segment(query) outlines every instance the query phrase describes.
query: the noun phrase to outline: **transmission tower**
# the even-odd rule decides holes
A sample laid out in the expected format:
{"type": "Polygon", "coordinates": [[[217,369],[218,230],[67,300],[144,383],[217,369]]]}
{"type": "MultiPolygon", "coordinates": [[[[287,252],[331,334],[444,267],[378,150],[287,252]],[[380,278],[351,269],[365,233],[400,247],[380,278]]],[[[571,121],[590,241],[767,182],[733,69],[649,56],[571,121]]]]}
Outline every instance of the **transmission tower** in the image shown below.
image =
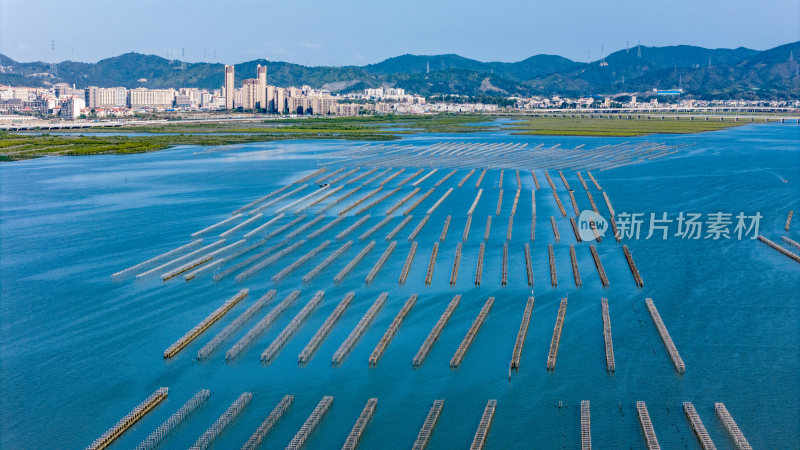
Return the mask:
{"type": "Polygon", "coordinates": [[[50,72],[52,77],[57,78],[58,78],[58,70],[55,57],[55,45],[54,40],[51,40],[51,57],[50,72]]]}

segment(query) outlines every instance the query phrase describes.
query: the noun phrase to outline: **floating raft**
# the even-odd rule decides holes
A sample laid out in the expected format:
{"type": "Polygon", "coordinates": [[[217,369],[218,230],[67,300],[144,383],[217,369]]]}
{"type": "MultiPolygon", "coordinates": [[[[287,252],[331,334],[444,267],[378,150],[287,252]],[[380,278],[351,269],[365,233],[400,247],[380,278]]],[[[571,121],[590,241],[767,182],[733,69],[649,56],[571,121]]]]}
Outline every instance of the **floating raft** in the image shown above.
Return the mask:
{"type": "Polygon", "coordinates": [[[484,236],[484,241],[488,241],[490,235],[490,231],[491,227],[492,217],[489,215],[486,222],[484,236]]]}
{"type": "Polygon", "coordinates": [[[265,363],[270,363],[288,340],[292,337],[314,309],[320,304],[326,292],[321,290],[316,292],[312,298],[296,315],[290,322],[272,342],[269,346],[261,355],[261,361],[265,363]]]}
{"type": "Polygon", "coordinates": [[[342,270],[334,277],[334,282],[341,282],[361,261],[375,246],[375,241],[373,240],[368,243],[342,270]]]}
{"type": "Polygon", "coordinates": [[[434,187],[438,187],[451,177],[457,172],[457,169],[454,169],[446,175],[436,183],[435,182],[434,187]]]}
{"type": "Polygon", "coordinates": [[[309,186],[306,184],[304,184],[289,192],[267,202],[253,209],[249,214],[255,214],[283,200],[307,188],[309,186]]]}
{"type": "Polygon", "coordinates": [[[600,186],[595,178],[590,171],[587,171],[587,174],[595,186],[597,190],[601,191],[603,190],[600,186]]]}
{"type": "Polygon", "coordinates": [[[413,215],[408,215],[393,229],[387,234],[385,238],[386,240],[390,240],[394,238],[411,220],[413,217],[413,215]]]}
{"type": "Polygon", "coordinates": [[[518,371],[520,363],[521,355],[526,337],[534,304],[534,297],[530,296],[527,301],[525,309],[512,354],[510,365],[510,370],[518,371]]]}
{"type": "Polygon", "coordinates": [[[455,368],[459,367],[467,351],[471,345],[480,328],[484,322],[494,302],[495,298],[490,296],[485,303],[465,336],[450,361],[450,367],[455,368]]]}
{"type": "Polygon", "coordinates": [[[536,191],[531,191],[531,239],[532,241],[536,239],[536,191]]]}
{"type": "Polygon", "coordinates": [[[189,243],[154,257],[148,260],[135,265],[111,275],[112,279],[117,280],[129,274],[146,267],[171,256],[175,255],[198,246],[203,242],[202,239],[198,239],[189,243]]]}
{"type": "Polygon", "coordinates": [[[149,450],[155,448],[167,438],[169,434],[173,432],[190,415],[197,409],[204,404],[210,395],[210,391],[206,389],[202,389],[191,398],[155,430],[141,443],[136,448],[136,450],[149,450]]]}
{"type": "Polygon", "coordinates": [[[354,223],[340,233],[336,235],[336,239],[338,240],[342,239],[348,235],[367,221],[368,221],[371,216],[368,213],[359,219],[354,223]]]}
{"type": "Polygon", "coordinates": [[[376,199],[371,202],[354,213],[358,215],[374,207],[385,200],[389,197],[397,193],[402,188],[398,187],[388,192],[376,199]]]}
{"type": "Polygon", "coordinates": [[[434,205],[430,207],[426,213],[426,215],[429,215],[433,213],[448,197],[453,191],[454,190],[453,188],[449,188],[437,201],[434,205]]]}
{"type": "Polygon", "coordinates": [[[253,207],[258,204],[263,202],[281,193],[290,188],[293,184],[289,184],[282,187],[251,202],[244,206],[239,208],[232,213],[233,216],[237,215],[253,207]]]}
{"type": "Polygon", "coordinates": [[[236,280],[240,283],[248,277],[287,255],[295,250],[307,242],[302,239],[258,263],[236,276],[236,280]]]}
{"type": "Polygon", "coordinates": [[[580,215],[580,211],[573,191],[570,190],[569,193],[570,200],[572,205],[575,216],[575,217],[579,217],[580,215]]]}
{"type": "Polygon", "coordinates": [[[190,235],[193,238],[195,238],[235,221],[243,217],[243,214],[236,214],[233,216],[225,219],[221,221],[199,231],[195,232],[190,235]]]}
{"type": "Polygon", "coordinates": [[[590,410],[590,402],[587,400],[581,400],[581,450],[591,450],[591,433],[590,410]]]}
{"type": "Polygon", "coordinates": [[[576,222],[574,217],[570,217],[570,223],[575,236],[576,240],[578,243],[582,242],[582,238],[580,237],[580,233],[576,222]]]}
{"type": "Polygon", "coordinates": [[[375,232],[384,226],[394,218],[391,216],[387,216],[378,223],[363,233],[359,236],[359,240],[364,240],[370,236],[375,232]]]}
{"type": "Polygon", "coordinates": [[[566,179],[563,173],[563,171],[559,170],[559,175],[564,185],[568,191],[572,191],[572,189],[566,179]]]}
{"type": "Polygon", "coordinates": [[[351,240],[344,244],[331,254],[322,261],[304,276],[301,280],[305,283],[309,282],[338,258],[352,246],[353,241],[351,240]]]}
{"type": "Polygon", "coordinates": [[[496,400],[493,399],[488,401],[483,413],[474,437],[469,450],[482,450],[485,446],[489,431],[492,423],[496,408],[496,400]]]}
{"type": "Polygon", "coordinates": [[[513,215],[509,216],[509,217],[507,229],[506,238],[507,241],[510,241],[512,236],[513,222],[514,217],[513,215]]]}
{"type": "Polygon", "coordinates": [[[283,238],[286,240],[290,240],[294,238],[307,230],[312,226],[316,224],[325,219],[325,215],[320,215],[300,226],[289,233],[283,238]]]}
{"type": "Polygon", "coordinates": [[[556,190],[553,190],[552,193],[553,195],[558,208],[563,217],[567,217],[566,211],[558,195],[556,190]]]}
{"type": "Polygon", "coordinates": [[[560,235],[556,221],[554,217],[555,216],[550,216],[550,220],[555,242],[560,242],[560,235]]]}
{"type": "Polygon", "coordinates": [[[636,284],[639,287],[643,287],[643,281],[641,276],[634,262],[631,254],[627,246],[628,245],[623,245],[622,248],[628,263],[636,284]]]}
{"type": "Polygon", "coordinates": [[[412,179],[424,171],[424,169],[418,169],[417,171],[410,175],[399,183],[398,186],[402,186],[404,185],[412,179]]]}
{"type": "Polygon", "coordinates": [[[403,173],[404,173],[405,169],[406,168],[401,168],[401,169],[388,177],[380,182],[379,185],[382,186],[386,185],[388,183],[403,173]]]}
{"type": "Polygon", "coordinates": [[[551,284],[553,287],[557,287],[557,278],[555,264],[553,246],[552,244],[548,244],[548,254],[550,271],[551,279],[551,284]]]}
{"type": "Polygon", "coordinates": [[[260,445],[263,440],[292,404],[294,399],[293,395],[285,395],[282,399],[273,409],[264,421],[259,426],[244,445],[241,450],[256,450],[260,445]]]}
{"type": "Polygon", "coordinates": [[[213,444],[213,442],[248,405],[252,398],[252,393],[248,392],[244,392],[239,396],[217,420],[206,430],[190,448],[190,450],[204,450],[213,444]]]}
{"type": "Polygon", "coordinates": [[[178,352],[195,339],[232,308],[237,303],[250,293],[248,289],[242,289],[235,295],[218,308],[164,351],[164,357],[165,359],[174,357],[178,352]]]}
{"type": "Polygon", "coordinates": [[[386,211],[386,216],[390,215],[404,204],[420,191],[420,188],[416,188],[410,192],[402,198],[392,206],[386,211]]]}
{"type": "Polygon", "coordinates": [[[430,217],[429,215],[425,215],[419,222],[417,226],[415,227],[411,233],[408,238],[409,241],[413,241],[417,236],[422,229],[427,223],[430,217]]]}
{"type": "Polygon", "coordinates": [[[334,398],[333,396],[324,396],[295,435],[286,448],[286,450],[299,450],[304,445],[308,438],[324,417],[332,405],[334,398]]]}
{"type": "Polygon", "coordinates": [[[451,220],[451,215],[448,215],[445,220],[439,240],[444,241],[446,237],[449,227],[451,220]]]}
{"type": "Polygon", "coordinates": [[[424,450],[426,447],[435,428],[442,410],[444,403],[444,399],[436,399],[434,402],[424,422],[412,447],[412,450],[424,450]]]}
{"type": "Polygon", "coordinates": [[[276,290],[272,289],[265,294],[246,310],[216,335],[202,348],[197,352],[197,359],[202,360],[208,357],[224,340],[237,331],[252,317],[265,306],[273,300],[277,292],[276,290]]]}
{"type": "Polygon", "coordinates": [[[498,183],[498,186],[502,192],[503,181],[504,171],[505,170],[501,169],[498,183]]]}
{"type": "Polygon", "coordinates": [[[298,364],[304,364],[309,361],[324,340],[329,334],[333,327],[340,318],[354,297],[354,292],[350,291],[336,307],[332,313],[328,317],[298,356],[298,364]]]}
{"type": "Polygon", "coordinates": [[[404,264],[399,280],[399,284],[401,285],[405,284],[412,263],[417,249],[418,244],[415,240],[411,245],[410,249],[404,264]]]}
{"type": "Polygon", "coordinates": [[[271,232],[266,235],[266,238],[270,239],[274,237],[279,235],[288,229],[292,228],[307,217],[306,215],[301,215],[289,222],[277,228],[271,232]]]}
{"type": "Polygon", "coordinates": [[[345,442],[341,450],[355,450],[365,430],[373,415],[377,405],[377,398],[370,398],[367,402],[345,442]]]}
{"type": "Polygon", "coordinates": [[[504,243],[503,248],[502,266],[501,277],[501,286],[506,286],[508,278],[508,243],[504,243]]]}
{"type": "Polygon", "coordinates": [[[417,294],[412,294],[407,300],[390,325],[380,340],[377,344],[369,358],[369,366],[372,367],[376,366],[389,344],[396,334],[399,327],[414,305],[418,298],[417,294]]]}
{"type": "Polygon", "coordinates": [[[297,260],[274,275],[271,280],[274,284],[279,281],[314,257],[327,248],[330,244],[330,239],[325,241],[298,258],[297,260]]]}
{"type": "Polygon", "coordinates": [[[485,251],[485,243],[481,243],[480,245],[478,258],[475,279],[475,286],[479,286],[481,283],[483,264],[484,255],[485,251]]]}
{"type": "Polygon", "coordinates": [[[468,239],[470,229],[472,220],[472,215],[468,215],[467,218],[462,236],[462,241],[467,241],[468,239]]]}
{"type": "Polygon", "coordinates": [[[120,436],[137,422],[168,396],[168,388],[162,387],[149,396],[115,424],[115,425],[94,441],[87,447],[87,450],[97,450],[106,448],[110,445],[120,436]]]}
{"type": "Polygon", "coordinates": [[[403,215],[408,215],[418,206],[429,196],[434,192],[435,188],[431,188],[424,194],[413,203],[405,210],[403,211],[403,215]]]}
{"type": "Polygon", "coordinates": [[[535,186],[535,190],[539,190],[540,188],[540,186],[536,175],[534,171],[532,170],[531,169],[531,173],[533,181],[535,186]]]}
{"type": "Polygon", "coordinates": [[[428,173],[414,182],[413,184],[412,182],[412,186],[417,186],[423,182],[437,172],[438,170],[439,169],[435,168],[428,173]]]}
{"type": "Polygon", "coordinates": [[[752,448],[727,409],[724,403],[719,402],[715,404],[715,411],[717,416],[722,423],[732,440],[733,440],[737,450],[752,450],[752,448]]]}
{"type": "Polygon", "coordinates": [[[685,372],[685,365],[676,348],[651,298],[646,298],[646,305],[654,323],[673,363],[678,373],[683,375],[685,372]]]}
{"type": "Polygon", "coordinates": [[[522,186],[521,183],[519,171],[518,169],[515,170],[515,174],[517,185],[517,190],[520,191],[522,186]]]}
{"type": "Polygon", "coordinates": [[[517,189],[512,205],[510,216],[512,217],[515,215],[519,200],[521,192],[520,189],[517,189]]]}
{"type": "Polygon", "coordinates": [[[549,351],[547,365],[547,369],[551,372],[555,367],[558,350],[567,304],[567,299],[562,297],[560,304],[549,351]]]}
{"type": "Polygon", "coordinates": [[[691,402],[683,402],[683,410],[698,441],[704,450],[717,450],[700,418],[694,406],[691,402]]]}
{"type": "Polygon", "coordinates": [[[218,281],[227,276],[271,254],[275,251],[286,245],[286,241],[282,241],[259,253],[250,257],[244,261],[240,262],[220,273],[214,275],[213,280],[218,281]]]}
{"type": "Polygon", "coordinates": [[[800,263],[800,255],[798,255],[777,244],[761,235],[758,235],[757,239],[766,244],[770,247],[776,250],[794,260],[800,263]]]}
{"type": "Polygon", "coordinates": [[[277,318],[281,313],[285,310],[300,296],[300,290],[296,290],[291,293],[268,313],[229,349],[225,356],[227,361],[235,359],[250,343],[261,335],[277,318]]]}
{"type": "Polygon", "coordinates": [[[503,189],[500,189],[499,192],[497,205],[496,212],[495,216],[499,216],[501,211],[503,196],[503,189]]]}
{"type": "Polygon", "coordinates": [[[462,250],[462,242],[457,243],[455,256],[451,273],[450,284],[451,286],[455,285],[457,278],[461,258],[462,250]]]}
{"type": "Polygon", "coordinates": [[[368,274],[365,280],[365,284],[370,284],[374,279],[377,275],[380,270],[388,259],[396,247],[398,241],[392,241],[375,264],[368,274]]]}
{"type": "Polygon", "coordinates": [[[473,175],[476,170],[477,169],[471,169],[460,181],[457,186],[459,188],[463,187],[463,186],[468,179],[473,175]]]}
{"type": "Polygon", "coordinates": [[[655,433],[646,405],[644,401],[637,401],[636,404],[640,425],[645,439],[646,446],[648,450],[660,450],[660,446],[655,433]]]}
{"type": "Polygon", "coordinates": [[[332,360],[332,366],[339,366],[355,346],[363,334],[372,322],[377,314],[385,303],[388,296],[387,292],[380,293],[380,295],[366,312],[345,340],[333,355],[332,360]]]}
{"type": "Polygon", "coordinates": [[[590,245],[590,250],[599,275],[601,280],[602,285],[605,287],[609,287],[609,282],[602,264],[596,249],[594,245],[590,245]]]}
{"type": "Polygon", "coordinates": [[[610,214],[612,216],[616,215],[615,214],[614,209],[606,192],[604,190],[603,192],[603,196],[610,214]]]}
{"type": "Polygon", "coordinates": [[[487,169],[483,169],[476,182],[475,187],[476,189],[479,188],[482,181],[485,175],[486,175],[487,169]]]}
{"type": "Polygon", "coordinates": [[[781,239],[785,242],[796,248],[800,249],[800,243],[797,242],[791,239],[786,236],[781,236],[781,239]]]}
{"type": "Polygon", "coordinates": [[[461,295],[455,295],[428,335],[413,359],[412,364],[414,368],[420,367],[429,353],[433,345],[439,337],[443,329],[449,320],[455,309],[461,301],[461,295]]]}
{"type": "Polygon", "coordinates": [[[435,266],[437,254],[438,254],[439,242],[434,242],[429,263],[426,276],[425,282],[426,286],[431,284],[435,266]]]}
{"type": "Polygon", "coordinates": [[[589,190],[588,186],[585,181],[580,171],[577,172],[577,176],[584,189],[584,190],[588,191],[589,190]]]}
{"type": "Polygon", "coordinates": [[[314,231],[310,233],[307,237],[308,240],[313,239],[317,237],[337,225],[344,220],[347,216],[338,216],[326,224],[314,231]]]}
{"type": "Polygon", "coordinates": [[[530,248],[530,244],[525,242],[524,249],[525,258],[526,266],[526,271],[527,275],[528,285],[532,287],[534,283],[532,267],[532,262],[530,248]]]}
{"type": "Polygon", "coordinates": [[[788,232],[789,232],[790,228],[790,226],[793,214],[793,210],[790,210],[787,216],[787,219],[785,225],[785,231],[788,232]]]}
{"type": "Polygon", "coordinates": [[[221,239],[203,247],[164,263],[145,272],[137,274],[135,278],[138,280],[145,278],[174,266],[190,258],[202,253],[216,248],[225,243],[225,239],[221,239]]]}
{"type": "Polygon", "coordinates": [[[607,372],[611,373],[615,373],[615,363],[611,329],[609,312],[608,299],[606,298],[602,298],[601,303],[603,327],[605,352],[607,367],[607,372]]]}

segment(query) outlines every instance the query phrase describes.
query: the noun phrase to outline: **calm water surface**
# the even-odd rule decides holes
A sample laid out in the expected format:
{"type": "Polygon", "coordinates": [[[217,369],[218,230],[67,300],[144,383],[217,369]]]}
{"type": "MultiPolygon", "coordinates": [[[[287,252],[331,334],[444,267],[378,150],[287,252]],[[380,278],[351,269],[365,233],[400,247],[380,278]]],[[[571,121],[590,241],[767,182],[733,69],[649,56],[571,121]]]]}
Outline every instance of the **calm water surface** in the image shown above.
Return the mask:
{"type": "MultiPolygon", "coordinates": [[[[657,239],[628,242],[646,284],[637,289],[618,244],[607,238],[597,246],[611,285],[603,289],[586,243],[576,245],[584,287],[575,289],[569,262],[569,243],[575,243],[568,221],[560,216],[540,169],[536,239],[533,243],[535,305],[519,371],[509,379],[508,362],[528,295],[522,248],[530,233],[530,171],[521,171],[523,189],[511,243],[509,285],[500,287],[502,246],[516,183],[513,171],[505,170],[503,213],[493,221],[481,287],[472,284],[486,216],[495,214],[500,171],[487,173],[455,287],[448,284],[456,243],[460,241],[477,174],[438,208],[418,237],[419,248],[405,287],[396,283],[410,244],[407,237],[427,207],[468,172],[462,169],[415,211],[415,218],[397,237],[398,247],[371,286],[362,280],[388,244],[382,237],[401,220],[397,218],[375,234],[376,247],[341,284],[331,282],[340,267],[365,245],[356,236],[378,221],[397,196],[373,210],[371,220],[347,238],[356,241],[339,262],[306,285],[300,279],[315,264],[311,262],[276,284],[269,278],[313,246],[306,246],[241,284],[230,277],[216,283],[206,274],[193,281],[111,281],[110,274],[188,242],[189,234],[228,217],[231,211],[316,169],[329,152],[361,144],[336,141],[295,141],[231,146],[230,151],[203,152],[199,147],[181,147],[149,154],[49,158],[0,164],[0,448],[80,448],[91,442],[158,387],[170,387],[169,398],[122,437],[113,448],[132,448],[199,389],[211,389],[211,399],[170,437],[165,448],[186,448],[244,391],[254,392],[252,404],[216,442],[216,448],[239,448],[284,394],[295,394],[295,403],[265,441],[264,448],[285,446],[323,395],[335,395],[334,406],[308,443],[310,448],[340,448],[368,397],[379,398],[377,411],[363,438],[362,448],[410,448],[434,398],[447,399],[429,449],[469,447],[487,399],[499,401],[487,448],[576,448],[580,446],[580,400],[591,400],[593,442],[597,448],[643,447],[634,402],[646,400],[662,448],[698,447],[680,404],[692,400],[718,448],[732,448],[714,412],[714,402],[723,401],[754,448],[797,448],[800,437],[800,304],[800,265],[756,241],[657,239]],[[256,299],[274,286],[278,301],[294,288],[303,289],[300,298],[235,361],[226,364],[223,353],[258,320],[252,320],[202,363],[193,359],[199,348],[256,299]],[[251,295],[171,361],[162,359],[163,350],[243,286],[251,295]],[[319,289],[327,291],[324,300],[269,366],[261,364],[258,356],[319,289]],[[389,299],[343,365],[331,368],[330,357],[376,298],[387,290],[389,299]],[[348,291],[357,296],[308,365],[299,368],[295,357],[348,291]],[[644,298],[652,296],[687,366],[686,375],[677,376],[645,307],[644,298]],[[376,368],[368,369],[367,358],[394,316],[411,293],[421,295],[376,368]],[[411,359],[454,294],[464,297],[421,369],[411,368],[411,359]],[[488,296],[497,301],[459,369],[449,369],[450,358],[488,296]],[[560,298],[570,297],[555,371],[549,374],[544,367],[560,298]],[[617,373],[605,373],[600,297],[609,298],[617,373]],[[557,216],[562,241],[555,244],[559,288],[550,287],[546,248],[553,240],[548,217],[557,216]],[[449,213],[453,222],[439,252],[432,286],[423,283],[431,250],[449,213]]],[[[762,213],[761,234],[779,242],[789,209],[800,210],[800,127],[770,123],[696,135],[624,139],[514,136],[499,132],[463,135],[417,135],[398,142],[424,146],[441,141],[559,143],[564,147],[642,141],[692,144],[671,157],[594,173],[619,212],[737,212],[762,213]]],[[[333,237],[356,219],[348,219],[315,241],[334,240],[324,256],[342,244],[333,237]]],[[[574,172],[566,171],[582,210],[590,207],[574,172]]],[[[450,170],[443,169],[420,186],[425,191],[450,170]]],[[[602,214],[608,214],[600,193],[589,184],[602,214]]],[[[796,217],[789,237],[800,240],[796,217]]],[[[561,200],[570,211],[568,194],[561,190],[561,200]]]]}

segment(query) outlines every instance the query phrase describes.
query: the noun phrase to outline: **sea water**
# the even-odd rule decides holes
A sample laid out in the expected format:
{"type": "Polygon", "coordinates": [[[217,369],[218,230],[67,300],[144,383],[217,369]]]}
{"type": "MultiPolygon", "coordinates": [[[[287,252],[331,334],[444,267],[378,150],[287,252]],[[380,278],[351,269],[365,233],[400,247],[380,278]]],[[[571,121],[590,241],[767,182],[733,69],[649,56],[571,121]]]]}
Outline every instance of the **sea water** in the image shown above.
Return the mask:
{"type": "MultiPolygon", "coordinates": [[[[373,209],[371,220],[340,242],[333,237],[356,220],[352,218],[240,284],[232,276],[213,283],[208,272],[187,283],[181,278],[113,281],[109,275],[190,241],[189,235],[229,216],[232,211],[332,161],[327,154],[363,144],[349,141],[287,141],[207,148],[186,146],[148,154],[54,157],[0,164],[0,448],[77,448],[86,446],[158,387],[170,387],[169,398],[115,442],[115,448],[133,448],[200,388],[211,389],[211,398],[167,439],[165,448],[188,448],[242,391],[255,394],[250,405],[216,441],[216,448],[239,448],[285,394],[295,395],[295,402],[267,438],[263,448],[285,446],[323,395],[334,395],[333,407],[308,442],[309,448],[340,448],[368,398],[378,397],[378,408],[361,441],[362,448],[410,448],[434,399],[446,401],[429,449],[462,448],[469,446],[488,398],[498,405],[486,448],[575,448],[580,446],[580,400],[591,400],[592,438],[596,448],[643,447],[634,402],[644,399],[663,448],[698,447],[680,404],[691,400],[717,446],[731,449],[731,443],[714,414],[714,403],[723,401],[754,448],[796,448],[800,438],[800,304],[800,264],[751,239],[689,240],[679,238],[626,240],[645,282],[637,289],[621,250],[609,233],[597,248],[611,284],[603,289],[586,243],[575,244],[583,285],[575,289],[569,261],[569,244],[575,242],[569,222],[559,214],[540,167],[536,238],[531,244],[535,284],[528,288],[522,247],[530,238],[530,192],[534,187],[529,168],[520,168],[522,187],[510,248],[508,286],[500,286],[502,247],[516,184],[513,170],[505,170],[502,214],[494,217],[500,170],[489,171],[463,252],[457,284],[448,285],[456,244],[460,241],[479,171],[437,209],[418,237],[419,247],[405,286],[396,283],[410,245],[407,237],[430,206],[469,171],[462,168],[413,212],[414,218],[395,238],[398,247],[370,286],[363,279],[388,245],[384,237],[401,219],[397,217],[363,243],[356,237],[380,220],[400,193],[373,209]],[[201,363],[195,353],[231,320],[272,287],[279,290],[275,300],[201,363]],[[234,361],[226,363],[224,352],[273,306],[295,288],[303,290],[299,299],[234,361]],[[243,287],[251,294],[177,356],[165,361],[162,351],[243,287]],[[325,298],[268,366],[258,356],[318,289],[325,290],[325,298]],[[331,367],[331,357],[375,299],[384,291],[390,293],[385,306],[340,367],[331,367]],[[349,290],[356,297],[308,364],[298,368],[297,355],[349,290]],[[421,368],[413,369],[410,361],[453,295],[464,297],[421,368]],[[369,354],[407,298],[415,292],[420,296],[375,369],[367,366],[369,354]],[[643,302],[652,297],[685,363],[686,375],[677,375],[643,302]],[[449,368],[449,360],[489,295],[497,300],[458,370],[449,368]],[[536,298],[519,371],[509,376],[509,362],[527,297],[536,298]],[[606,374],[600,301],[608,297],[617,373],[606,374]],[[555,372],[545,368],[559,300],[569,297],[555,372]],[[334,239],[327,250],[276,284],[269,281],[273,274],[325,239],[334,239]],[[300,280],[317,262],[351,238],[355,243],[344,255],[307,285],[300,280]],[[550,287],[546,244],[554,242],[548,217],[556,216],[562,239],[555,247],[558,288],[550,287]],[[481,287],[474,287],[476,259],[487,215],[493,216],[481,287]],[[448,213],[453,216],[446,239],[441,243],[431,287],[423,285],[430,254],[448,213]],[[333,276],[372,238],[377,245],[344,281],[334,285],[333,276]]],[[[768,123],[694,135],[621,138],[512,136],[503,132],[413,135],[393,144],[431,145],[440,142],[520,143],[592,147],[629,141],[688,145],[669,157],[593,173],[610,197],[616,212],[668,213],[761,212],[760,233],[779,243],[788,211],[800,212],[800,127],[768,123]]],[[[565,171],[581,209],[591,208],[575,173],[565,171]]],[[[571,204],[556,171],[550,171],[569,216],[571,204]]],[[[452,169],[443,168],[420,186],[424,192],[452,169]]],[[[583,173],[602,214],[608,216],[603,198],[583,173]]],[[[800,241],[796,217],[789,237],[800,241]]],[[[326,212],[333,219],[340,205],[326,212]]]]}

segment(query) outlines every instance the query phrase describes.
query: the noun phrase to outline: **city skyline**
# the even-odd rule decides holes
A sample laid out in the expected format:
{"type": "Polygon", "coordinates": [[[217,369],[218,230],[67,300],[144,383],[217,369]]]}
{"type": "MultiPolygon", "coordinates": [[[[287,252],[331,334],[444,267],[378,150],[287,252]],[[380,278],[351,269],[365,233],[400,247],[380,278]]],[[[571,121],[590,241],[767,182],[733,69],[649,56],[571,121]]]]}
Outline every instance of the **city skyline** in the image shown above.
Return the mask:
{"type": "MultiPolygon", "coordinates": [[[[211,12],[214,5],[179,2],[149,6],[147,1],[121,15],[119,5],[93,1],[70,4],[58,3],[60,14],[40,17],[42,33],[24,33],[28,21],[18,19],[33,11],[56,6],[48,0],[25,2],[3,0],[0,4],[0,52],[17,61],[96,61],[132,51],[192,62],[235,63],[263,58],[307,65],[343,66],[375,63],[400,54],[456,54],[477,60],[515,62],[536,54],[557,54],[576,61],[596,60],[612,52],[639,43],[647,46],[694,45],[712,48],[744,47],[761,50],[800,39],[800,7],[795,1],[773,0],[766,5],[740,1],[691,3],[683,0],[666,9],[653,2],[619,2],[613,5],[599,5],[592,2],[571,3],[569,8],[551,4],[512,4],[503,0],[488,8],[454,7],[448,2],[431,5],[407,3],[401,7],[356,1],[333,4],[320,2],[301,11],[287,1],[254,8],[254,14],[236,15],[237,22],[230,33],[211,12]],[[296,30],[296,21],[276,19],[293,15],[303,18],[304,29],[296,30]],[[143,23],[148,23],[148,33],[134,32],[143,23]],[[265,14],[277,18],[263,27],[265,14]],[[464,33],[471,29],[486,32],[464,33]]],[[[244,0],[232,2],[228,9],[238,11],[250,3],[244,0]]]]}

